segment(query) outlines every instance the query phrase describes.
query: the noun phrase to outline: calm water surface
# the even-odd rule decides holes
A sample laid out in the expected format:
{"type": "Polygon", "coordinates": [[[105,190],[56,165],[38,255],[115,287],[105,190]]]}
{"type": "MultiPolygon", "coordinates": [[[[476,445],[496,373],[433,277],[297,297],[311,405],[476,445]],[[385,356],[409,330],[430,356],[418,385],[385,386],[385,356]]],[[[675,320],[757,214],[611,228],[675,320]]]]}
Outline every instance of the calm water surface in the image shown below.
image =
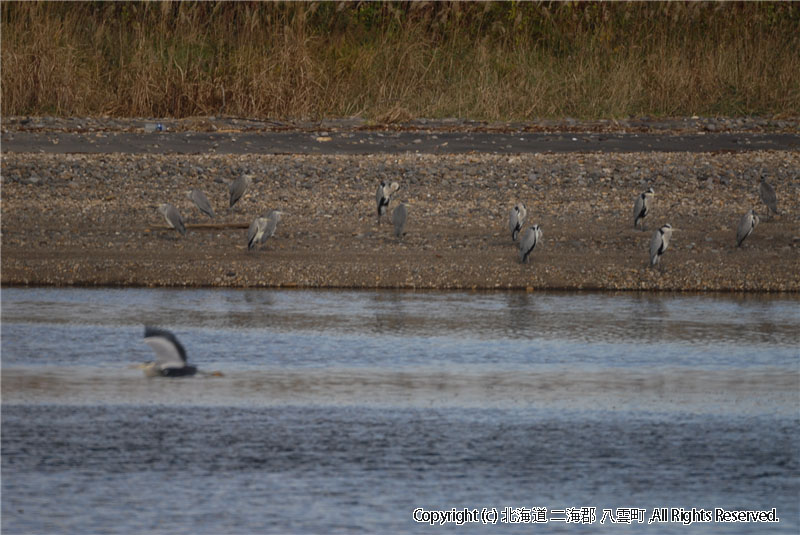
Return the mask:
{"type": "Polygon", "coordinates": [[[800,525],[800,303],[797,298],[661,295],[100,289],[11,289],[2,289],[2,532],[9,533],[266,533],[497,532],[797,533],[800,525]],[[221,371],[224,375],[173,380],[147,379],[135,365],[153,357],[142,340],[144,323],[172,329],[187,348],[190,361],[206,371],[221,371]],[[686,509],[777,510],[778,524],[648,522],[656,508],[686,509]],[[413,521],[413,510],[497,510],[497,524],[434,525],[413,521]],[[547,523],[506,523],[502,512],[516,508],[544,510],[547,523]],[[566,508],[596,508],[594,523],[564,522],[566,508]],[[602,519],[606,508],[616,520],[635,508],[646,518],[629,526],[602,519]]]}

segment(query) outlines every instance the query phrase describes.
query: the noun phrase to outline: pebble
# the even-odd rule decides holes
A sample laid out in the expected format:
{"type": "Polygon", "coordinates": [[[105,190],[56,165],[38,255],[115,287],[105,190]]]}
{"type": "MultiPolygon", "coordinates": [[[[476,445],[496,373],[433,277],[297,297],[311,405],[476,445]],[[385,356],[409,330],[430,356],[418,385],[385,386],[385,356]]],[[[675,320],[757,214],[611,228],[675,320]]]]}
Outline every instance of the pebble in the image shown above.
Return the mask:
{"type": "MultiPolygon", "coordinates": [[[[800,237],[800,153],[799,152],[697,153],[462,155],[375,154],[366,156],[314,155],[2,154],[3,200],[2,284],[81,284],[94,285],[287,287],[536,289],[559,288],[760,291],[800,291],[800,237]],[[735,248],[735,229],[742,214],[751,207],[761,208],[755,176],[762,166],[778,192],[781,215],[759,225],[741,248],[735,248]],[[545,234],[544,247],[523,267],[506,228],[509,208],[517,201],[526,202],[530,223],[540,223],[545,234]],[[400,199],[409,204],[408,233],[400,244],[393,236],[388,218],[376,226],[375,188],[382,178],[401,182],[400,199]],[[252,255],[246,249],[246,229],[253,217],[275,207],[286,212],[275,236],[252,255]],[[678,229],[658,271],[647,268],[649,235],[664,221],[678,229]],[[244,227],[204,230],[191,225],[209,222],[184,196],[192,188],[204,189],[216,211],[218,223],[244,227]],[[634,197],[654,183],[656,192],[645,233],[632,228],[631,214],[634,197]],[[164,222],[155,209],[162,202],[173,202],[190,225],[186,238],[157,227],[164,222]],[[226,182],[243,174],[253,174],[256,182],[233,210],[229,210],[226,182]]],[[[84,127],[101,127],[89,118],[84,127]]]]}
{"type": "MultiPolygon", "coordinates": [[[[673,133],[710,132],[800,132],[800,120],[793,118],[779,120],[763,117],[730,117],[655,118],[645,117],[609,120],[579,120],[571,117],[559,120],[541,119],[513,125],[455,118],[435,119],[424,118],[384,125],[386,132],[376,132],[376,136],[385,137],[396,131],[457,131],[540,132],[544,131],[596,133],[615,132],[668,132],[673,133]]],[[[364,118],[329,119],[320,122],[303,120],[283,121],[218,117],[176,119],[172,118],[141,118],[135,119],[102,117],[80,118],[10,116],[3,118],[2,133],[25,132],[76,132],[87,131],[100,133],[123,132],[142,132],[158,136],[157,124],[161,124],[165,132],[252,132],[294,129],[324,138],[338,134],[346,136],[348,130],[365,128],[369,126],[364,118]]]]}

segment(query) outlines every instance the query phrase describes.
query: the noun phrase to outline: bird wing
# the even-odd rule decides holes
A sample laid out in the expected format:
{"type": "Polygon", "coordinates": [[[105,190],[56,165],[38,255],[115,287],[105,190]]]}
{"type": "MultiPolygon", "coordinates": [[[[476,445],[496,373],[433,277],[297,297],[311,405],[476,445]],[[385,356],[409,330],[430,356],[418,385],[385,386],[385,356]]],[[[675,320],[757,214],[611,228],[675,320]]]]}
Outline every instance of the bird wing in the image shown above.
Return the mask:
{"type": "Polygon", "coordinates": [[[214,213],[212,208],[206,196],[202,191],[198,190],[193,190],[191,193],[191,197],[197,206],[202,212],[210,217],[214,218],[214,213]]]}
{"type": "Polygon", "coordinates": [[[777,212],[777,198],[776,193],[774,189],[769,183],[762,181],[759,185],[759,192],[761,197],[763,201],[772,211],[777,212]]]}
{"type": "Polygon", "coordinates": [[[229,188],[230,190],[230,208],[242,197],[248,186],[247,180],[243,177],[239,177],[233,182],[231,184],[229,188]]]}
{"type": "Polygon", "coordinates": [[[383,201],[385,196],[384,191],[385,185],[383,184],[379,184],[376,194],[376,202],[379,207],[383,204],[383,201]]]}
{"type": "Polygon", "coordinates": [[[236,191],[237,189],[236,184],[232,184],[230,191],[229,207],[232,207],[238,200],[241,196],[241,194],[236,191]]]}
{"type": "Polygon", "coordinates": [[[656,256],[657,256],[662,244],[663,240],[663,236],[660,230],[656,230],[653,234],[650,243],[650,253],[651,263],[656,256]]]}
{"type": "Polygon", "coordinates": [[[156,361],[161,369],[170,368],[180,368],[186,365],[187,362],[185,349],[171,332],[161,329],[145,327],[145,343],[150,346],[156,355],[156,361]]]}
{"type": "Polygon", "coordinates": [[[247,238],[248,244],[251,243],[257,231],[258,222],[258,218],[257,218],[255,219],[254,219],[250,226],[249,226],[247,234],[247,238]]]}
{"type": "Polygon", "coordinates": [[[182,217],[177,209],[173,206],[169,205],[165,214],[168,221],[172,226],[182,234],[185,234],[186,232],[185,226],[182,217]]]}
{"type": "Polygon", "coordinates": [[[749,235],[753,228],[753,218],[751,212],[747,212],[741,219],[737,231],[737,245],[740,245],[745,238],[749,235]]]}
{"type": "Polygon", "coordinates": [[[665,252],[668,247],[671,239],[672,234],[672,230],[667,230],[669,231],[664,232],[662,236],[662,244],[660,248],[660,252],[663,254],[664,250],[665,252]]]}
{"type": "Polygon", "coordinates": [[[523,203],[520,203],[516,206],[518,206],[518,220],[520,225],[524,224],[524,221],[527,215],[527,211],[523,203]]]}
{"type": "Polygon", "coordinates": [[[395,233],[398,237],[402,232],[404,227],[407,219],[407,209],[405,204],[401,204],[395,208],[392,213],[392,221],[394,225],[395,229],[395,233]]]}
{"type": "Polygon", "coordinates": [[[400,204],[393,210],[392,215],[392,220],[395,225],[402,224],[404,223],[407,217],[407,209],[405,204],[400,204]]]}
{"type": "Polygon", "coordinates": [[[261,237],[261,243],[265,243],[269,237],[274,236],[277,226],[278,222],[278,218],[277,214],[271,213],[269,217],[265,221],[264,226],[264,230],[261,237]]]}
{"type": "Polygon", "coordinates": [[[638,195],[635,201],[634,210],[634,220],[638,219],[644,207],[644,199],[642,195],[638,195]]]}
{"type": "Polygon", "coordinates": [[[519,219],[518,214],[518,210],[516,206],[510,210],[509,217],[509,230],[513,233],[517,228],[519,219]]]}
{"type": "Polygon", "coordinates": [[[265,219],[261,217],[257,217],[250,226],[248,230],[248,248],[252,248],[256,242],[260,240],[263,241],[263,237],[265,224],[265,219]]]}
{"type": "Polygon", "coordinates": [[[522,256],[528,253],[535,247],[537,238],[536,232],[532,228],[528,227],[525,231],[520,242],[520,252],[522,256]]]}

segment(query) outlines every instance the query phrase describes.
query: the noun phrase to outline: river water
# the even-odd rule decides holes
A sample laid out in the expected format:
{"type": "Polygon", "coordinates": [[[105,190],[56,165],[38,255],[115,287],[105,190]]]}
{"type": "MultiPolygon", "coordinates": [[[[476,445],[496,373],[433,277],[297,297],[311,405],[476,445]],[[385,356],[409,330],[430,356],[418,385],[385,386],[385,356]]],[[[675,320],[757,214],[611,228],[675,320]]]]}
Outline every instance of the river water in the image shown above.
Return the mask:
{"type": "Polygon", "coordinates": [[[792,297],[626,294],[370,292],[328,291],[8,288],[2,290],[2,533],[383,533],[496,532],[798,533],[800,520],[800,299],[792,297]],[[142,340],[144,324],[172,329],[186,348],[191,362],[212,375],[178,379],[147,379],[136,365],[153,357],[142,340]],[[729,511],[773,511],[777,523],[721,522],[729,511]],[[438,511],[449,511],[452,522],[430,526],[438,511]]]}

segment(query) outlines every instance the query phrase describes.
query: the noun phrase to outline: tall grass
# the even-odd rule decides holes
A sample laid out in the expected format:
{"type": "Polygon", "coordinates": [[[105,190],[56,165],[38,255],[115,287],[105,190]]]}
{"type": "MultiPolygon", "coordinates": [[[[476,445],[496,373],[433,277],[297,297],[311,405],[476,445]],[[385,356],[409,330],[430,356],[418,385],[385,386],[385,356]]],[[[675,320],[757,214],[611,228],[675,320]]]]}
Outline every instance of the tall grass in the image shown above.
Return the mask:
{"type": "Polygon", "coordinates": [[[191,2],[2,2],[2,115],[26,114],[144,116],[230,115],[268,118],[312,118],[358,116],[385,122],[416,117],[465,117],[490,120],[527,120],[539,117],[616,117],[632,115],[800,115],[800,3],[601,3],[321,2],[315,3],[191,2]]]}

